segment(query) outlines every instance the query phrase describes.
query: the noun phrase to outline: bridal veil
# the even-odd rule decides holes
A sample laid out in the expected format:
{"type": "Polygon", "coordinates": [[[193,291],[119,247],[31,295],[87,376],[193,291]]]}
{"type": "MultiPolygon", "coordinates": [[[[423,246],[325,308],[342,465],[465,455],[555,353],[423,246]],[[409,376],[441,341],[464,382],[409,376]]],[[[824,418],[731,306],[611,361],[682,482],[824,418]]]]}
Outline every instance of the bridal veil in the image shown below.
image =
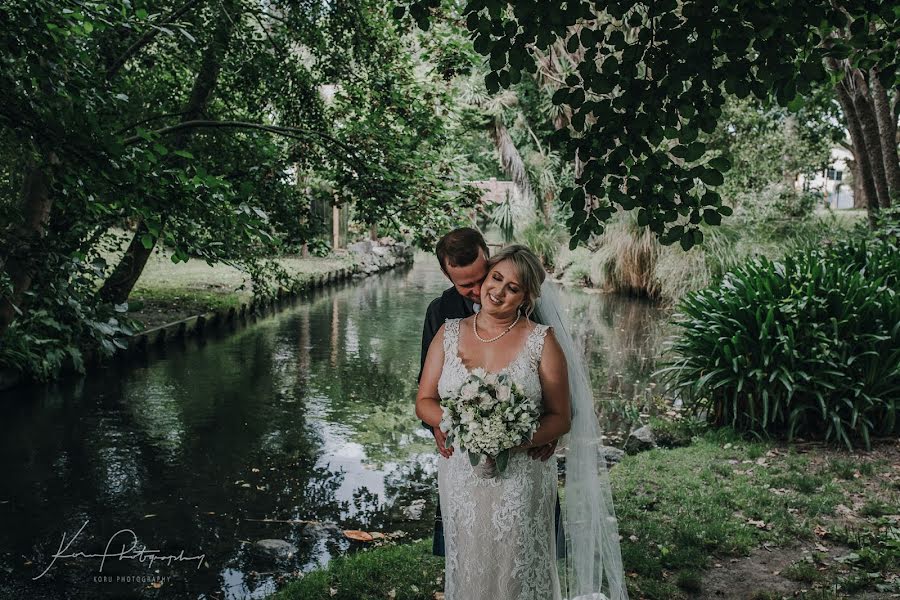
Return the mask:
{"type": "Polygon", "coordinates": [[[572,414],[572,423],[569,433],[560,441],[565,447],[565,482],[561,506],[565,537],[565,559],[559,562],[559,573],[563,596],[569,600],[628,600],[620,549],[618,529],[605,459],[600,455],[601,433],[583,353],[574,343],[562,313],[556,285],[548,280],[543,284],[535,315],[539,322],[551,326],[567,360],[572,414]]]}

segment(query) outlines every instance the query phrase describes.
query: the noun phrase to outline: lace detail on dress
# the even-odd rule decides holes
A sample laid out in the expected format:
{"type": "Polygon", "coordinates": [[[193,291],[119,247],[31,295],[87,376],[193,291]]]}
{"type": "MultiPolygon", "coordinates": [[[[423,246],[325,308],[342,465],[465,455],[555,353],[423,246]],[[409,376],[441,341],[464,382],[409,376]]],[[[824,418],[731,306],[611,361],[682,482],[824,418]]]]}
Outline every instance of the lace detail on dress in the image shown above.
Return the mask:
{"type": "MultiPolygon", "coordinates": [[[[490,479],[480,478],[475,474],[466,454],[457,450],[450,459],[439,458],[438,478],[446,546],[446,600],[557,600],[561,598],[555,562],[554,511],[557,488],[556,457],[544,462],[533,460],[522,450],[513,451],[504,476],[490,479]]],[[[536,325],[527,337],[523,348],[504,370],[522,386],[529,397],[542,397],[538,368],[548,326],[536,325]]],[[[460,319],[448,319],[445,324],[444,344],[445,358],[438,388],[441,397],[451,394],[461,386],[469,374],[458,353],[460,319]]]]}

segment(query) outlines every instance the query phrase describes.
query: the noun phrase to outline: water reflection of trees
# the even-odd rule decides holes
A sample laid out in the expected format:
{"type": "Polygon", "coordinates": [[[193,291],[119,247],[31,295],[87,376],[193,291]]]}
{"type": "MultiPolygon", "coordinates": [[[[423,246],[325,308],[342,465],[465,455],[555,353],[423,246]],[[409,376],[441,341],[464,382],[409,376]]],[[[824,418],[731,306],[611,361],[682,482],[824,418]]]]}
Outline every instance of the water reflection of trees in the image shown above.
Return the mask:
{"type": "Polygon", "coordinates": [[[623,430],[632,425],[641,413],[651,409],[653,397],[660,393],[656,382],[651,377],[665,348],[665,341],[672,331],[667,322],[668,312],[640,299],[611,295],[591,294],[568,288],[561,296],[564,311],[573,329],[572,335],[578,345],[584,350],[595,395],[606,430],[623,430]]]}
{"type": "MultiPolygon", "coordinates": [[[[285,313],[188,355],[175,350],[160,360],[126,371],[110,370],[32,393],[33,402],[7,402],[0,410],[0,448],[7,465],[0,501],[0,566],[12,569],[11,580],[0,584],[0,596],[23,596],[9,591],[25,589],[34,597],[92,596],[97,590],[84,580],[90,565],[59,566],[55,576],[34,584],[32,570],[56,552],[62,531],[73,532],[90,517],[84,549],[99,548],[118,529],[131,526],[150,546],[166,551],[206,552],[210,567],[195,572],[190,564],[170,568],[181,577],[158,593],[164,596],[208,594],[234,584],[248,592],[263,581],[247,580],[246,573],[263,569],[244,542],[278,537],[294,543],[299,551],[293,566],[302,569],[348,547],[337,530],[295,521],[311,521],[381,531],[403,529],[415,535],[427,535],[435,500],[433,442],[416,421],[413,409],[422,318],[428,302],[441,288],[440,277],[428,270],[426,290],[421,276],[399,273],[324,292],[285,313]],[[350,475],[325,466],[333,443],[360,444],[366,465],[383,474],[383,494],[346,480],[350,475]],[[401,509],[425,498],[424,521],[407,521],[401,509]],[[355,492],[340,498],[340,489],[350,484],[355,492]],[[34,566],[25,569],[22,557],[32,560],[34,566]]],[[[657,312],[639,303],[567,291],[563,296],[576,335],[590,352],[591,376],[600,397],[638,397],[652,370],[664,335],[657,312]]]]}
{"type": "MultiPolygon", "coordinates": [[[[144,369],[130,372],[127,377],[91,377],[79,387],[48,394],[48,401],[30,413],[24,409],[4,422],[2,449],[7,460],[5,495],[14,518],[2,528],[3,548],[43,566],[57,547],[62,531],[75,532],[87,518],[92,520],[83,537],[84,549],[102,548],[110,535],[124,527],[133,528],[147,545],[161,551],[205,553],[210,567],[194,571],[193,566],[164,568],[185,575],[167,587],[167,592],[207,593],[224,587],[218,575],[225,566],[245,572],[257,567],[241,541],[276,536],[296,543],[298,564],[317,562],[322,551],[305,525],[253,523],[246,518],[264,518],[336,521],[347,508],[334,495],[344,476],[315,466],[322,444],[318,428],[308,422],[305,406],[307,369],[301,367],[304,354],[290,337],[280,335],[276,327],[255,328],[220,346],[210,346],[186,360],[177,353],[144,369]]],[[[70,563],[32,587],[54,587],[74,596],[91,583],[85,575],[97,565],[70,563]]],[[[15,561],[12,575],[26,582],[35,575],[15,561]]],[[[141,571],[129,563],[127,572],[141,571]]]]}
{"type": "Polygon", "coordinates": [[[413,414],[419,358],[419,342],[424,309],[430,297],[411,298],[404,292],[404,279],[396,277],[390,279],[368,280],[350,293],[333,295],[329,300],[315,303],[309,307],[312,339],[318,340],[320,345],[311,351],[311,386],[316,394],[328,400],[323,417],[348,429],[348,439],[363,446],[368,462],[377,467],[431,450],[432,442],[418,434],[418,422],[413,414]]]}

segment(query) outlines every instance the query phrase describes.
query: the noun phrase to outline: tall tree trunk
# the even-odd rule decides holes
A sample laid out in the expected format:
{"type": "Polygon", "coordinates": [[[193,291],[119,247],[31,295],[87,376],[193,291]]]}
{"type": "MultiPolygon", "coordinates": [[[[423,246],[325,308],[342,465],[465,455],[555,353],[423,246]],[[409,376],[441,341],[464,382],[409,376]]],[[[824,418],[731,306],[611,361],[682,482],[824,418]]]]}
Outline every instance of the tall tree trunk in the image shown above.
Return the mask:
{"type": "MultiPolygon", "coordinates": [[[[211,42],[204,52],[203,59],[181,121],[186,122],[201,117],[209,101],[216,86],[221,66],[221,61],[230,40],[234,22],[240,17],[234,10],[238,3],[233,0],[225,0],[211,42]]],[[[150,232],[145,223],[141,220],[125,254],[103,286],[100,291],[100,298],[104,301],[118,304],[126,301],[140,276],[155,246],[156,238],[149,244],[145,245],[142,238],[150,232]]],[[[189,130],[181,130],[173,137],[173,146],[181,148],[185,145],[190,135],[189,130]]]]}
{"type": "Polygon", "coordinates": [[[877,72],[873,69],[870,73],[870,88],[872,96],[875,115],[877,122],[883,155],[884,165],[889,193],[889,200],[892,204],[895,199],[900,198],[900,158],[898,158],[896,117],[892,114],[890,102],[885,89],[877,77],[877,72]]]}
{"type": "Polygon", "coordinates": [[[24,299],[26,293],[31,286],[35,267],[35,248],[43,237],[52,204],[49,192],[50,185],[47,174],[42,167],[32,166],[26,176],[22,191],[22,209],[23,223],[13,231],[6,254],[4,267],[12,283],[12,297],[0,297],[0,336],[4,333],[15,318],[17,311],[24,299]]]}
{"type": "Polygon", "coordinates": [[[867,200],[865,195],[865,191],[862,185],[862,177],[859,171],[859,167],[856,160],[847,160],[847,165],[852,175],[853,180],[852,184],[853,200],[853,208],[867,208],[867,200]]]}
{"type": "Polygon", "coordinates": [[[886,208],[890,206],[890,195],[885,170],[885,165],[878,126],[874,108],[868,86],[861,71],[855,68],[853,74],[855,81],[854,104],[857,110],[857,114],[862,131],[877,195],[879,208],[886,208]]]}
{"type": "MultiPolygon", "coordinates": [[[[789,161],[790,156],[786,148],[782,158],[782,178],[783,184],[787,190],[793,191],[799,174],[796,170],[796,166],[789,161]]],[[[793,114],[789,114],[784,121],[784,137],[789,143],[794,141],[797,136],[797,118],[793,114]]]]}
{"type": "MultiPolygon", "coordinates": [[[[844,114],[850,136],[857,169],[859,184],[863,190],[867,202],[866,206],[870,228],[874,228],[876,223],[876,216],[878,209],[878,200],[868,154],[861,127],[852,97],[848,89],[846,80],[841,80],[835,87],[840,105],[844,114]]],[[[831,59],[828,64],[835,70],[838,68],[835,60],[831,59]]]]}

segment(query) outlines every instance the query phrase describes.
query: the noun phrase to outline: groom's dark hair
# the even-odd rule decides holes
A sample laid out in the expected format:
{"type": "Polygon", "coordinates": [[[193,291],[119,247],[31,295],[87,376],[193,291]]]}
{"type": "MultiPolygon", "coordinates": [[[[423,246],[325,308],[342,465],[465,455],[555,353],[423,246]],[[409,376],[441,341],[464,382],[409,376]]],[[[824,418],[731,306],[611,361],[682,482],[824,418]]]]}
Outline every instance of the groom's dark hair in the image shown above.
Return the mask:
{"type": "Polygon", "coordinates": [[[462,267],[472,264],[479,257],[479,252],[483,251],[485,258],[489,258],[490,254],[486,241],[480,232],[470,227],[465,227],[452,230],[441,238],[436,244],[436,254],[442,271],[446,274],[446,266],[462,267]]]}

